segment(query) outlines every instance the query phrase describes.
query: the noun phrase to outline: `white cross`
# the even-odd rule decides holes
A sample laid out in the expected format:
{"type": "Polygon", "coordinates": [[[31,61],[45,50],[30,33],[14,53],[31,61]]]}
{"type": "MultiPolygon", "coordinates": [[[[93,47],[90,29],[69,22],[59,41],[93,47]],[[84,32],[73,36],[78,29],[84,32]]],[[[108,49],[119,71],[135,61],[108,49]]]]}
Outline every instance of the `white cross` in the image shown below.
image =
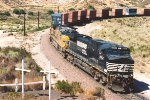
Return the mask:
{"type": "Polygon", "coordinates": [[[24,60],[22,60],[22,69],[18,68],[15,68],[15,70],[21,70],[22,72],[22,98],[24,98],[24,71],[29,72],[31,71],[29,70],[24,69],[24,60]]]}
{"type": "Polygon", "coordinates": [[[56,73],[56,71],[51,71],[51,65],[49,60],[49,71],[45,71],[44,69],[44,71],[40,71],[40,72],[44,72],[44,73],[48,72],[49,74],[49,96],[49,100],[51,100],[51,75],[50,74],[52,73],[56,73]]]}

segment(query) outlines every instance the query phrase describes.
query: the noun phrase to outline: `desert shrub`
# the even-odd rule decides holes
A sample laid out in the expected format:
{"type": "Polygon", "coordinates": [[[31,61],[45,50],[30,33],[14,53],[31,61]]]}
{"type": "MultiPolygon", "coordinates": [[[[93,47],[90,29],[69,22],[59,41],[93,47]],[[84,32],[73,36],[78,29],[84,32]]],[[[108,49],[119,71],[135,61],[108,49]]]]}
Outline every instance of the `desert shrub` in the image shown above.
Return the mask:
{"type": "Polygon", "coordinates": [[[19,10],[18,9],[14,9],[13,12],[15,14],[20,14],[19,10]]]}
{"type": "Polygon", "coordinates": [[[126,6],[123,4],[119,4],[119,6],[124,7],[126,6]]]}
{"type": "Polygon", "coordinates": [[[31,11],[29,11],[28,14],[29,15],[33,16],[33,12],[31,11]]]}
{"type": "Polygon", "coordinates": [[[94,6],[92,5],[88,5],[87,9],[90,9],[95,10],[94,6]]]}
{"type": "Polygon", "coordinates": [[[129,47],[131,52],[135,52],[135,50],[133,46],[131,46],[129,47]]]}
{"type": "Polygon", "coordinates": [[[111,7],[107,7],[104,9],[109,9],[107,10],[112,11],[112,8],[111,7]]]}
{"type": "Polygon", "coordinates": [[[81,83],[77,82],[72,82],[72,84],[71,84],[73,88],[73,90],[76,94],[76,92],[82,93],[83,91],[83,89],[81,87],[81,83]]]}
{"type": "Polygon", "coordinates": [[[76,9],[72,8],[67,9],[70,11],[74,11],[76,9]]]}
{"type": "Polygon", "coordinates": [[[4,14],[8,16],[10,16],[10,15],[9,11],[5,11],[4,14]]]}
{"type": "Polygon", "coordinates": [[[17,92],[8,92],[7,95],[10,99],[14,99],[14,100],[21,97],[21,94],[17,92]]]}
{"type": "Polygon", "coordinates": [[[94,92],[93,95],[96,96],[103,98],[104,98],[104,94],[105,90],[104,89],[100,87],[96,87],[94,92]]]}
{"type": "Polygon", "coordinates": [[[65,80],[61,81],[57,81],[57,84],[56,82],[55,86],[57,89],[63,91],[61,92],[70,93],[72,90],[72,86],[67,82],[69,81],[63,81],[65,80]]]}
{"type": "Polygon", "coordinates": [[[47,13],[49,14],[53,14],[55,12],[52,10],[48,10],[47,13]]]}
{"type": "Polygon", "coordinates": [[[24,98],[25,100],[29,100],[33,98],[36,98],[35,94],[26,94],[24,98]]]}
{"type": "Polygon", "coordinates": [[[21,14],[25,14],[25,11],[22,9],[20,9],[19,13],[21,14]]]}
{"type": "Polygon", "coordinates": [[[70,84],[69,85],[68,81],[66,81],[62,80],[61,82],[59,79],[55,85],[56,89],[60,90],[62,92],[66,93],[70,93],[70,96],[74,96],[76,92],[77,94],[77,92],[82,93],[83,92],[83,88],[82,90],[81,85],[79,82],[73,82],[70,84]]]}

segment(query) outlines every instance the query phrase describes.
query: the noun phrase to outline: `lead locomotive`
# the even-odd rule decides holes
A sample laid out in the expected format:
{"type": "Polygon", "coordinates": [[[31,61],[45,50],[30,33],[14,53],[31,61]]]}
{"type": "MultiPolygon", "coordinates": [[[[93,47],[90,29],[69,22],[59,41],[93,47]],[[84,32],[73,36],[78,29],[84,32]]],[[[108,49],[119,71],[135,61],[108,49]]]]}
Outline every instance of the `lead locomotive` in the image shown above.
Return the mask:
{"type": "Polygon", "coordinates": [[[96,81],[100,82],[105,85],[107,84],[108,87],[116,91],[132,91],[134,82],[133,75],[133,71],[134,61],[130,55],[130,51],[129,48],[117,44],[102,40],[98,39],[93,39],[92,37],[84,35],[79,33],[75,30],[71,28],[59,25],[59,23],[56,19],[61,16],[55,16],[58,14],[53,14],[52,16],[53,24],[52,22],[52,27],[50,29],[50,41],[59,51],[63,56],[65,58],[69,61],[75,66],[79,67],[91,75],[96,81]]]}

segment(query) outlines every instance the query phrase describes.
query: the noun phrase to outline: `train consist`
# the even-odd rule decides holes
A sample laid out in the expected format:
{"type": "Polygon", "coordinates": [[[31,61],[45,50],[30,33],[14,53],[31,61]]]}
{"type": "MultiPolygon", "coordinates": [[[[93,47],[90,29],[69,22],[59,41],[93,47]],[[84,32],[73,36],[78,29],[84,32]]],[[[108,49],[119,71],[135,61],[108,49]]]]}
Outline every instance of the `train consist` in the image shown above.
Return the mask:
{"type": "MultiPolygon", "coordinates": [[[[62,13],[52,14],[52,26],[50,29],[50,41],[57,49],[64,58],[65,58],[75,66],[79,67],[88,73],[97,81],[102,83],[103,84],[116,91],[132,91],[133,89],[134,82],[133,75],[134,61],[130,55],[130,51],[129,48],[117,44],[102,40],[98,39],[93,39],[92,37],[85,35],[81,34],[74,29],[70,28],[71,27],[64,26],[66,22],[71,22],[73,23],[78,20],[80,22],[83,20],[95,18],[98,14],[100,17],[108,17],[108,15],[107,15],[109,11],[103,11],[106,13],[101,12],[97,13],[96,11],[90,10],[92,11],[88,11],[82,10],[84,11],[80,11],[80,13],[77,11],[70,12],[61,14],[62,13]],[[78,14],[80,15],[76,15],[76,13],[78,14]],[[87,14],[89,14],[88,16],[87,18],[87,14]],[[93,14],[90,13],[92,12],[93,14]]],[[[122,15],[118,14],[118,13],[114,15],[120,16],[122,15]]],[[[117,10],[119,12],[123,10],[117,10]]],[[[132,13],[133,15],[133,10],[132,13]]]]}
{"type": "Polygon", "coordinates": [[[55,20],[56,23],[52,25],[56,25],[57,27],[57,22],[60,26],[61,25],[69,26],[73,24],[84,23],[88,21],[92,21],[97,19],[101,19],[116,18],[122,17],[135,16],[150,16],[150,9],[145,9],[138,11],[138,9],[136,8],[126,8],[125,10],[123,9],[112,9],[112,11],[109,11],[109,9],[105,9],[91,10],[85,10],[71,11],[63,13],[60,13],[52,15],[52,19],[55,20]],[[58,19],[55,19],[56,18],[58,19]]]}

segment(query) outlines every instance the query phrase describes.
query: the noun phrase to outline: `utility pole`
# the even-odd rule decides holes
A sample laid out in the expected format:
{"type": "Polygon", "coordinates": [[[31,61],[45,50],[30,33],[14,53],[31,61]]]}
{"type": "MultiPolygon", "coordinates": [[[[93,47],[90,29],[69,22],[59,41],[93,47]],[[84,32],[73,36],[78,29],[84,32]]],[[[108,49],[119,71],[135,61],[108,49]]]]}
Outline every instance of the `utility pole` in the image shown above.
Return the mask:
{"type": "Polygon", "coordinates": [[[25,29],[26,31],[25,27],[26,29],[25,24],[25,14],[27,13],[24,13],[24,37],[26,34],[25,29]]]}
{"type": "Polygon", "coordinates": [[[59,4],[58,6],[58,14],[59,12],[59,4]]]}
{"type": "Polygon", "coordinates": [[[38,29],[39,27],[39,10],[38,12],[38,29]]]}

